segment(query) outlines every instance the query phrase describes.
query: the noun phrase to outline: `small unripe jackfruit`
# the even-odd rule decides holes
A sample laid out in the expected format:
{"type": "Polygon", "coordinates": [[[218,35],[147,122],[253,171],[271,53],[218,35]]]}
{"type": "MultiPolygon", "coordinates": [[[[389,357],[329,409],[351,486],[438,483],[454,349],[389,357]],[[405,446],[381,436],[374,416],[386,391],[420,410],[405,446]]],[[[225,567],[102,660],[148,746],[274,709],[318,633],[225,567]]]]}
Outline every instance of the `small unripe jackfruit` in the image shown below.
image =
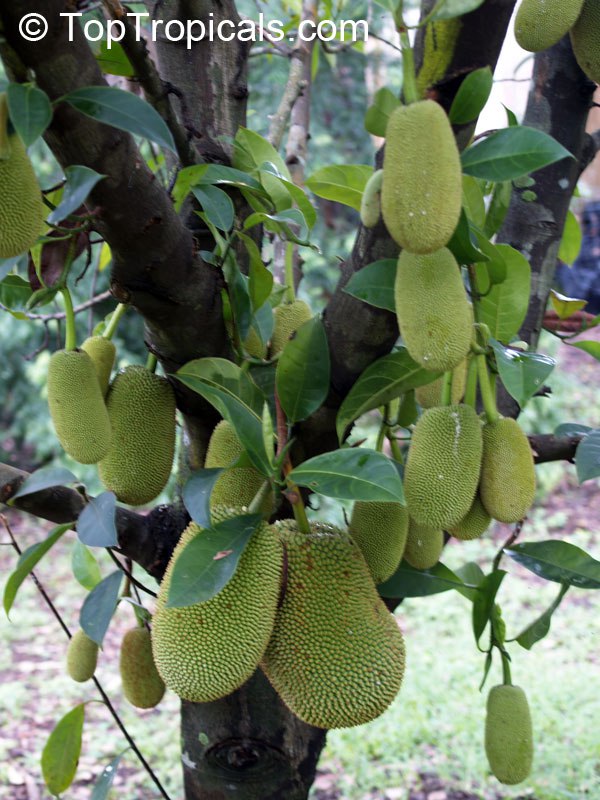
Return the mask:
{"type": "Polygon", "coordinates": [[[354,505],[349,527],[350,534],[360,548],[371,573],[373,580],[376,584],[386,581],[395,571],[401,561],[405,546],[408,528],[408,512],[406,507],[397,503],[357,501],[354,505]]]}
{"type": "Polygon", "coordinates": [[[304,301],[296,300],[294,302],[276,307],[274,311],[274,327],[271,342],[271,355],[273,356],[281,352],[293,334],[306,322],[312,318],[312,313],[308,305],[304,301]]]}
{"type": "Polygon", "coordinates": [[[94,364],[97,372],[100,385],[103,396],[107,393],[110,377],[113,368],[116,352],[116,348],[112,341],[102,336],[94,336],[86,339],[83,343],[81,349],[88,353],[94,364]]]}
{"type": "Polygon", "coordinates": [[[67,671],[72,680],[79,682],[84,682],[92,678],[96,669],[99,647],[81,628],[70,639],[67,651],[67,671]]]}
{"type": "Polygon", "coordinates": [[[419,256],[403,251],[399,258],[395,281],[395,305],[401,335],[410,355],[425,369],[445,372],[458,366],[466,357],[470,349],[472,334],[472,309],[469,303],[456,260],[450,251],[444,248],[432,254],[419,256]]]}
{"type": "Polygon", "coordinates": [[[361,204],[360,215],[362,224],[367,228],[375,227],[381,215],[381,192],[383,177],[383,170],[377,170],[371,176],[367,182],[361,200],[361,204]]]}
{"type": "Polygon", "coordinates": [[[413,253],[432,253],[448,243],[458,223],[462,202],[462,183],[460,157],[452,129],[447,116],[441,106],[432,100],[425,100],[405,106],[399,106],[392,114],[387,125],[381,201],[384,222],[392,238],[404,249],[413,253]]]}
{"type": "Polygon", "coordinates": [[[583,4],[583,0],[522,0],[515,19],[514,29],[515,37],[519,45],[524,49],[531,52],[538,52],[551,47],[567,34],[579,17],[583,4]]]}
{"type": "Polygon", "coordinates": [[[573,51],[580,67],[591,80],[600,84],[600,50],[598,43],[600,36],[600,6],[596,0],[585,0],[580,14],[570,33],[573,51]]]}
{"type": "Polygon", "coordinates": [[[137,627],[126,632],[121,643],[120,656],[120,671],[124,696],[135,707],[143,709],[153,708],[159,703],[165,693],[165,685],[156,668],[152,654],[151,635],[148,629],[144,627],[137,627]]]}
{"type": "Polygon", "coordinates": [[[491,522],[491,517],[481,502],[479,495],[476,495],[472,505],[470,509],[463,519],[453,527],[448,528],[448,532],[457,539],[465,541],[475,539],[482,535],[487,529],[491,522]]]}
{"type": "Polygon", "coordinates": [[[483,438],[483,449],[480,490],[481,500],[487,512],[496,520],[508,523],[518,522],[525,516],[533,503],[536,482],[533,455],[528,439],[516,420],[509,418],[502,418],[491,424],[485,424],[482,430],[483,438]]]}
{"type": "Polygon", "coordinates": [[[481,423],[475,411],[469,406],[461,404],[444,407],[437,407],[425,411],[415,426],[404,472],[404,487],[410,515],[417,523],[439,529],[445,529],[458,523],[468,512],[475,496],[480,474],[482,447],[481,423]]]}
{"type": "Polygon", "coordinates": [[[352,727],[369,721],[380,715],[393,700],[399,690],[404,672],[405,655],[403,638],[395,620],[379,597],[360,549],[348,534],[328,525],[311,522],[311,534],[300,533],[295,522],[287,521],[276,525],[287,553],[287,575],[285,596],[277,612],[274,629],[261,666],[283,701],[294,714],[309,724],[324,728],[352,727]]]}
{"type": "Polygon", "coordinates": [[[409,526],[404,558],[411,566],[417,569],[429,569],[437,564],[441,555],[444,544],[444,535],[441,529],[425,525],[421,525],[411,518],[409,522],[409,526]]]}
{"type": "Polygon", "coordinates": [[[81,350],[63,350],[53,353],[49,363],[47,380],[48,400],[50,413],[57,436],[64,450],[80,463],[87,464],[97,463],[108,453],[111,443],[111,425],[93,361],[87,353],[81,350]]]}
{"type": "Polygon", "coordinates": [[[141,366],[129,366],[117,375],[109,389],[106,402],[113,431],[112,443],[108,454],[99,464],[99,475],[106,488],[114,492],[120,501],[134,505],[141,505],[154,499],[163,489],[169,478],[173,461],[175,444],[175,395],[168,381],[141,366]]]}
{"type": "MultiPolygon", "coordinates": [[[[171,558],[159,590],[152,629],[152,647],[157,668],[167,686],[182,698],[194,702],[206,702],[226,696],[244,683],[254,672],[264,652],[272,632],[279,595],[283,556],[281,544],[273,529],[264,523],[260,525],[243,551],[235,574],[219,593],[207,601],[186,607],[166,607],[171,578],[175,564],[187,543],[202,535],[202,529],[192,522],[184,532],[171,558]]],[[[232,518],[240,511],[218,509],[212,512],[213,524],[232,518]]]]}
{"type": "MultiPolygon", "coordinates": [[[[415,391],[415,397],[420,406],[424,409],[432,408],[439,405],[441,401],[441,396],[444,380],[444,375],[430,383],[416,388],[415,391]]],[[[451,392],[451,402],[454,404],[460,403],[464,396],[466,385],[468,366],[468,359],[465,359],[453,370],[451,392]]]]}
{"type": "Polygon", "coordinates": [[[493,773],[500,782],[507,785],[515,785],[526,779],[530,773],[533,759],[533,736],[531,716],[526,695],[521,687],[510,685],[497,685],[492,688],[488,696],[485,730],[485,748],[490,767],[493,773]]]}
{"type": "Polygon", "coordinates": [[[247,336],[244,342],[244,347],[249,355],[258,359],[264,359],[267,354],[267,345],[263,343],[258,334],[254,328],[250,328],[247,336]]]}

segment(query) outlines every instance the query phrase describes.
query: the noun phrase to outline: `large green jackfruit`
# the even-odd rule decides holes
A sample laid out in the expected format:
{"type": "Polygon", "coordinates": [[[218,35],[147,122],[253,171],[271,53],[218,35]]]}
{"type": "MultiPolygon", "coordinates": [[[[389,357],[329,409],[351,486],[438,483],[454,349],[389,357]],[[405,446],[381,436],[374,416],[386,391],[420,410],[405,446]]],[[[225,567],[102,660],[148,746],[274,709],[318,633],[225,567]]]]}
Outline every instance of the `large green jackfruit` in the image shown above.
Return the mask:
{"type": "Polygon", "coordinates": [[[48,400],[50,413],[57,436],[64,450],[80,463],[87,464],[97,463],[108,453],[111,443],[111,425],[93,361],[87,353],[81,350],[63,350],[53,353],[49,363],[47,381],[48,400]]]}
{"type": "Polygon", "coordinates": [[[106,395],[108,388],[116,354],[116,348],[112,341],[102,336],[94,336],[86,339],[83,343],[81,349],[88,353],[94,364],[97,372],[102,394],[106,395]]]}
{"type": "Polygon", "coordinates": [[[488,696],[485,732],[485,749],[491,770],[499,781],[507,785],[515,785],[526,779],[530,773],[533,759],[533,736],[531,716],[526,695],[521,687],[510,685],[497,685],[491,689],[488,696]]]}
{"type": "Polygon", "coordinates": [[[72,680],[79,682],[84,682],[92,678],[96,669],[99,649],[98,645],[91,639],[87,635],[81,628],[70,639],[67,651],[67,671],[72,680]]]}
{"type": "Polygon", "coordinates": [[[410,515],[417,523],[439,529],[445,529],[458,523],[468,512],[474,499],[479,479],[482,453],[482,437],[480,420],[473,408],[460,404],[433,408],[424,412],[415,426],[404,472],[404,487],[410,515]]]}
{"type": "Polygon", "coordinates": [[[437,564],[441,555],[444,544],[444,535],[441,529],[425,525],[421,525],[411,518],[409,524],[407,540],[404,558],[411,566],[417,569],[429,569],[437,564]]]}
{"type": "Polygon", "coordinates": [[[7,128],[7,102],[5,94],[0,94],[0,105],[0,141],[5,143],[0,154],[0,258],[11,258],[29,250],[42,232],[45,215],[45,208],[39,186],[25,147],[19,136],[7,128]]]}
{"type": "MultiPolygon", "coordinates": [[[[242,554],[235,574],[219,593],[207,601],[183,608],[167,608],[166,604],[174,565],[187,543],[202,535],[202,529],[192,522],[184,532],[172,556],[159,589],[156,612],[153,618],[152,644],[155,663],[166,685],[183,699],[195,702],[207,702],[227,695],[243,684],[254,672],[265,650],[272,631],[280,593],[283,553],[279,538],[271,527],[264,523],[256,530],[242,554]]],[[[241,511],[218,509],[212,511],[213,524],[231,518],[241,511]]]]}
{"type": "Polygon", "coordinates": [[[397,108],[391,115],[387,127],[383,171],[383,182],[381,199],[383,219],[392,238],[404,249],[413,253],[431,253],[445,246],[450,239],[458,223],[462,202],[462,183],[460,157],[452,129],[447,116],[441,106],[432,100],[425,100],[397,108]]]}
{"type": "Polygon", "coordinates": [[[585,0],[579,17],[570,32],[573,51],[580,67],[590,79],[596,83],[600,83],[600,50],[598,43],[600,36],[600,6],[597,0],[585,0]]]}
{"type": "Polygon", "coordinates": [[[137,627],[126,631],[121,644],[119,664],[124,697],[135,707],[144,709],[156,707],[163,697],[165,690],[165,685],[156,668],[152,653],[151,635],[148,629],[144,627],[137,627]]]}
{"type": "MultiPolygon", "coordinates": [[[[420,386],[415,389],[415,398],[419,404],[424,409],[432,408],[439,405],[441,401],[441,396],[444,380],[444,375],[428,384],[420,386]]],[[[453,370],[451,392],[451,402],[454,404],[460,403],[464,396],[466,385],[468,366],[468,359],[465,359],[453,370]]]]}
{"type": "Polygon", "coordinates": [[[405,655],[403,638],[395,620],[379,597],[360,548],[347,533],[326,524],[312,523],[309,536],[299,532],[295,521],[285,521],[277,524],[287,555],[287,575],[285,596],[277,612],[273,633],[261,664],[269,680],[283,701],[294,714],[309,724],[324,728],[352,727],[370,721],[384,712],[399,690],[404,672],[405,655]]]}
{"type": "Polygon", "coordinates": [[[154,499],[162,490],[168,481],[173,463],[175,443],[175,395],[168,381],[141,366],[129,366],[117,375],[110,386],[106,401],[113,432],[113,438],[109,453],[99,464],[99,475],[106,488],[114,492],[120,501],[134,505],[141,505],[154,499]]]}
{"type": "Polygon", "coordinates": [[[294,302],[276,307],[274,311],[274,327],[271,342],[271,357],[282,351],[292,335],[306,322],[312,318],[312,312],[307,304],[304,301],[296,300],[294,302]]]}
{"type": "Polygon", "coordinates": [[[354,505],[349,527],[350,534],[360,548],[371,573],[373,580],[376,584],[384,582],[393,575],[401,560],[405,547],[408,528],[408,512],[406,507],[397,503],[357,501],[354,505]]]}
{"type": "Polygon", "coordinates": [[[511,418],[501,418],[497,422],[483,426],[483,449],[480,491],[481,500],[488,513],[496,520],[508,523],[518,522],[525,516],[533,503],[536,482],[533,454],[526,435],[515,420],[511,418]]]}
{"type": "Polygon", "coordinates": [[[401,335],[410,355],[425,369],[445,372],[458,366],[466,357],[470,349],[473,327],[472,309],[468,300],[457,263],[450,251],[445,248],[429,255],[414,255],[404,250],[399,257],[395,281],[395,306],[401,335]]]}
{"type": "Polygon", "coordinates": [[[583,0],[522,0],[515,19],[514,28],[515,37],[519,45],[524,49],[531,52],[536,52],[550,48],[566,35],[576,22],[583,6],[583,0]]]}
{"type": "Polygon", "coordinates": [[[465,541],[475,539],[482,535],[487,529],[491,522],[491,517],[484,507],[478,494],[477,494],[470,509],[463,519],[458,522],[455,526],[448,528],[448,532],[457,539],[465,541]]]}

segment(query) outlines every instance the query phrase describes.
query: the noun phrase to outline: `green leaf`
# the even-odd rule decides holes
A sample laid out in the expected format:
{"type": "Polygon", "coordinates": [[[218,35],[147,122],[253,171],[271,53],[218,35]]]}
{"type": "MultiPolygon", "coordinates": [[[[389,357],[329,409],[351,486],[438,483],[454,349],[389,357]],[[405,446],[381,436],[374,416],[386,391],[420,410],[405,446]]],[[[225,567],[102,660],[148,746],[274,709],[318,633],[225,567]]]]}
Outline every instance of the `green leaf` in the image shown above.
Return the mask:
{"type": "Polygon", "coordinates": [[[367,182],[373,173],[373,167],[365,165],[334,165],[321,168],[311,175],[305,182],[306,187],[318,196],[330,200],[349,206],[360,212],[362,195],[367,182]]]}
{"type": "Polygon", "coordinates": [[[31,83],[9,83],[6,90],[10,117],[14,127],[26,147],[32,145],[44,132],[52,120],[52,106],[46,93],[31,83]]]}
{"type": "Polygon", "coordinates": [[[485,202],[480,180],[467,175],[463,175],[462,180],[462,204],[469,221],[479,228],[483,228],[485,221],[485,202]]]}
{"type": "Polygon", "coordinates": [[[32,291],[29,282],[17,275],[9,274],[0,282],[0,303],[12,313],[16,318],[27,319],[21,312],[26,310],[27,304],[32,294],[32,291]]]}
{"type": "Polygon", "coordinates": [[[480,566],[475,562],[468,562],[461,567],[455,570],[456,575],[466,584],[462,589],[458,588],[456,590],[472,602],[478,589],[471,587],[478,587],[485,576],[480,566]]]}
{"type": "Polygon", "coordinates": [[[558,258],[567,264],[572,265],[575,261],[580,253],[582,242],[582,233],[580,224],[573,212],[569,210],[566,218],[561,241],[558,253],[558,258]]]}
{"type": "Polygon", "coordinates": [[[241,555],[262,519],[261,514],[246,514],[224,521],[202,531],[202,535],[196,537],[189,542],[181,552],[173,568],[166,606],[170,608],[185,607],[209,600],[220,592],[235,574],[241,555]]]}
{"type": "Polygon", "coordinates": [[[176,211],[180,211],[184,201],[190,192],[193,186],[208,184],[221,184],[234,186],[238,188],[245,188],[260,194],[264,194],[260,183],[246,172],[222,165],[212,164],[198,164],[181,169],[178,173],[172,192],[175,207],[176,211]]]}
{"type": "Polygon", "coordinates": [[[503,551],[524,567],[538,576],[546,580],[575,586],[584,589],[600,589],[600,562],[581,549],[567,542],[559,540],[549,540],[541,542],[527,542],[513,545],[503,551]]]}
{"type": "Polygon", "coordinates": [[[309,233],[308,226],[302,212],[297,209],[288,209],[275,214],[271,214],[264,212],[255,212],[246,218],[243,226],[244,230],[248,230],[261,223],[268,231],[278,234],[282,239],[306,246],[310,245],[308,238],[309,233]],[[296,227],[297,231],[292,230],[291,224],[296,227]]]}
{"type": "Polygon", "coordinates": [[[102,72],[106,74],[115,75],[125,77],[134,77],[135,71],[123,47],[119,42],[113,41],[109,49],[106,39],[102,39],[100,45],[100,50],[96,56],[96,60],[102,72]]]}
{"type": "Polygon", "coordinates": [[[90,86],[75,90],[64,96],[63,100],[87,116],[111,126],[148,139],[176,153],[174,141],[170,130],[158,112],[148,103],[132,93],[114,87],[90,86]]]}
{"type": "Polygon", "coordinates": [[[485,262],[489,260],[488,256],[477,246],[477,239],[463,207],[460,214],[459,222],[447,246],[453,254],[459,265],[467,265],[480,262],[485,262]]]}
{"type": "Polygon", "coordinates": [[[72,472],[65,468],[59,467],[44,467],[35,471],[23,482],[18,490],[11,499],[11,503],[18,498],[44,490],[53,487],[76,482],[78,480],[72,472]]]}
{"type": "Polygon", "coordinates": [[[460,589],[465,585],[458,575],[440,562],[428,570],[417,570],[406,561],[402,561],[395,573],[385,582],[377,586],[377,590],[380,596],[388,598],[422,597],[436,594],[454,589],[460,589]]]}
{"type": "Polygon", "coordinates": [[[297,331],[293,339],[286,344],[277,363],[276,382],[278,397],[289,422],[294,423],[307,418],[321,406],[328,394],[330,377],[330,363],[328,343],[323,324],[319,317],[315,316],[302,325],[297,331]]]}
{"type": "Polygon", "coordinates": [[[253,239],[246,234],[238,233],[238,237],[244,244],[249,256],[249,275],[248,290],[252,307],[255,311],[259,310],[267,301],[271,294],[274,282],[273,275],[267,268],[263,262],[259,249],[253,239]]]}
{"type": "Polygon", "coordinates": [[[105,800],[107,798],[117,773],[118,767],[123,754],[117,756],[106,766],[94,785],[90,799],[91,800],[105,800]]]}
{"type": "Polygon", "coordinates": [[[490,181],[501,181],[514,180],[565,158],[573,158],[572,154],[552,137],[545,133],[536,129],[524,126],[503,129],[494,133],[463,151],[461,159],[464,173],[490,181]]]}
{"type": "Polygon", "coordinates": [[[3,281],[6,276],[16,267],[23,256],[21,255],[16,256],[4,259],[0,259],[0,282],[3,281]]]}
{"type": "Polygon", "coordinates": [[[209,222],[222,231],[227,232],[232,228],[235,216],[235,212],[232,200],[223,190],[213,185],[208,184],[206,185],[199,185],[192,187],[192,192],[200,204],[209,222]]]}
{"type": "Polygon", "coordinates": [[[223,472],[225,468],[207,468],[193,472],[188,479],[185,484],[182,491],[182,497],[184,505],[193,521],[204,528],[208,528],[211,524],[210,517],[210,496],[215,484],[219,477],[223,472]]]}
{"type": "Polygon", "coordinates": [[[528,626],[516,637],[516,641],[525,649],[530,650],[533,645],[545,637],[548,633],[550,629],[551,619],[554,612],[558,607],[569,588],[569,584],[566,583],[561,586],[558,596],[549,608],[545,610],[541,616],[528,626]]]}
{"type": "Polygon", "coordinates": [[[433,15],[432,19],[436,20],[449,19],[455,17],[461,16],[474,10],[481,6],[485,0],[445,0],[445,2],[440,5],[440,9],[433,15]]]}
{"type": "Polygon", "coordinates": [[[550,289],[550,298],[552,306],[560,319],[567,319],[579,310],[583,309],[588,304],[586,300],[568,297],[560,293],[553,289],[550,289]]]}
{"type": "Polygon", "coordinates": [[[247,128],[239,127],[235,135],[233,153],[232,166],[237,169],[251,173],[259,170],[265,162],[274,164],[281,175],[288,181],[292,180],[289,170],[283,159],[271,144],[264,138],[257,133],[247,128]]]}
{"type": "Polygon", "coordinates": [[[26,549],[20,556],[16,569],[12,572],[7,581],[4,589],[3,600],[3,606],[8,617],[19,589],[23,582],[43,557],[62,536],[65,532],[71,528],[72,523],[66,523],[53,529],[45,540],[35,544],[26,549]]]}
{"type": "Polygon", "coordinates": [[[588,480],[594,479],[600,476],[600,430],[594,430],[584,437],[577,447],[575,458],[575,462],[578,480],[580,484],[588,480]]]}
{"type": "Polygon", "coordinates": [[[484,234],[490,238],[498,232],[502,225],[507,214],[512,193],[512,184],[509,180],[495,183],[488,208],[484,229],[484,234]]]}
{"type": "Polygon", "coordinates": [[[352,275],[352,276],[342,291],[376,307],[383,308],[395,313],[394,285],[397,266],[397,259],[383,259],[371,263],[352,275]]]}
{"type": "Polygon", "coordinates": [[[561,436],[569,436],[578,435],[585,436],[593,430],[590,426],[584,425],[577,423],[564,423],[559,425],[558,425],[554,431],[554,435],[558,437],[561,436]]]}
{"type": "Polygon", "coordinates": [[[392,112],[400,105],[400,101],[394,92],[384,86],[376,92],[372,104],[367,110],[365,117],[365,127],[367,131],[373,135],[384,138],[386,134],[387,125],[392,112]]]}
{"type": "Polygon", "coordinates": [[[450,107],[449,118],[452,124],[465,124],[477,119],[487,102],[489,98],[493,84],[493,73],[489,66],[472,71],[463,81],[450,107]]]}
{"type": "Polygon", "coordinates": [[[106,177],[85,166],[77,165],[67,167],[64,171],[66,180],[60,204],[49,214],[48,221],[53,224],[58,224],[75,211],[84,203],[91,191],[99,181],[106,177]]]}
{"type": "Polygon", "coordinates": [[[74,779],[76,772],[81,750],[83,726],[85,717],[85,704],[78,705],[66,714],[57,724],[48,738],[42,752],[41,761],[42,772],[45,784],[52,795],[59,795],[68,789],[74,779]]]}
{"type": "Polygon", "coordinates": [[[383,405],[417,387],[429,383],[443,374],[425,370],[412,359],[404,347],[397,351],[379,359],[369,366],[360,376],[344,400],[338,412],[336,423],[338,437],[341,443],[347,427],[356,419],[366,412],[383,405]]]}
{"type": "Polygon", "coordinates": [[[91,591],[101,580],[101,573],[95,558],[88,548],[77,539],[75,539],[71,553],[71,565],[73,574],[76,579],[87,591],[91,591]]]}
{"type": "Polygon", "coordinates": [[[569,346],[577,348],[585,352],[593,357],[598,360],[600,360],[600,342],[593,340],[585,340],[587,341],[568,342],[569,346]]]}
{"type": "Polygon", "coordinates": [[[393,462],[381,453],[364,448],[345,448],[319,455],[304,462],[289,473],[290,480],[300,486],[306,487],[319,494],[338,499],[368,500],[375,501],[404,503],[403,487],[399,474],[393,462]]]}
{"type": "Polygon", "coordinates": [[[490,339],[490,343],[494,350],[497,365],[500,378],[509,394],[515,399],[522,409],[529,399],[543,386],[544,382],[556,365],[554,359],[541,354],[524,352],[504,347],[494,339],[490,339]]]}
{"type": "Polygon", "coordinates": [[[101,646],[113,615],[118,603],[119,595],[123,574],[119,569],[111,573],[98,584],[94,588],[87,596],[80,611],[80,625],[89,638],[101,646]]]}
{"type": "Polygon", "coordinates": [[[478,585],[478,590],[473,599],[472,619],[473,631],[476,642],[478,642],[492,616],[494,609],[496,595],[504,578],[507,573],[502,570],[497,570],[484,577],[478,585]]]}
{"type": "Polygon", "coordinates": [[[90,500],[81,513],[77,522],[77,532],[79,540],[84,544],[91,547],[114,547],[119,546],[116,525],[116,497],[114,493],[107,491],[90,500]]]}
{"type": "Polygon", "coordinates": [[[479,321],[489,326],[492,337],[507,345],[518,332],[526,316],[529,301],[531,282],[531,269],[529,263],[522,254],[507,244],[490,245],[506,270],[504,278],[500,283],[495,283],[487,293],[479,302],[479,321]]]}

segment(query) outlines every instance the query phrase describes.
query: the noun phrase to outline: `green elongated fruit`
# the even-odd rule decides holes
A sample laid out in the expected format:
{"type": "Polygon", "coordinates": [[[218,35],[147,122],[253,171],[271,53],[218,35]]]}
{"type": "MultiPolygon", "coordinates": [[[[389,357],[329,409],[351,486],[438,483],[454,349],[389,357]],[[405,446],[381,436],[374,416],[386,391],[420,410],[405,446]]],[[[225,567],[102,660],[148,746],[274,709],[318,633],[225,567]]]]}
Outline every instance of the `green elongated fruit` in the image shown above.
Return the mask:
{"type": "MultiPolygon", "coordinates": [[[[172,556],[159,589],[156,612],[153,619],[152,644],[156,666],[166,685],[182,698],[194,702],[207,702],[227,695],[243,684],[254,672],[265,650],[272,632],[280,590],[283,555],[281,544],[271,527],[264,523],[255,532],[241,555],[238,567],[232,578],[218,594],[204,602],[181,608],[167,608],[166,604],[174,566],[187,543],[202,535],[202,529],[192,522],[184,532],[172,556]]],[[[241,510],[217,508],[212,511],[213,524],[235,517],[241,510]]]]}
{"type": "Polygon", "coordinates": [[[395,620],[379,597],[360,549],[348,534],[332,526],[311,522],[311,534],[300,533],[294,521],[285,521],[275,526],[280,533],[287,555],[287,576],[285,596],[277,611],[274,629],[262,662],[262,668],[282,700],[295,715],[309,724],[324,728],[352,727],[369,721],[383,713],[399,691],[404,672],[405,654],[403,638],[395,620]]]}
{"type": "Polygon", "coordinates": [[[487,701],[487,709],[485,731],[485,749],[491,770],[499,781],[507,785],[519,784],[529,776],[533,759],[533,736],[531,716],[526,695],[521,687],[510,685],[497,685],[490,690],[487,701]]]}
{"type": "Polygon", "coordinates": [[[370,177],[365,187],[361,200],[361,204],[360,215],[362,224],[367,228],[375,227],[381,215],[381,191],[383,179],[383,170],[377,170],[370,177]]]}
{"type": "Polygon", "coordinates": [[[524,49],[531,52],[537,52],[550,48],[566,35],[576,22],[580,14],[584,0],[522,0],[515,19],[514,28],[515,37],[519,45],[524,49]]]}
{"type": "Polygon", "coordinates": [[[109,452],[99,464],[99,475],[106,488],[114,492],[120,501],[133,505],[141,505],[154,499],[163,489],[169,478],[173,462],[175,443],[175,395],[168,381],[141,366],[130,366],[117,374],[109,389],[106,402],[113,433],[112,443],[109,452]]]}
{"type": "Polygon", "coordinates": [[[119,665],[124,696],[134,706],[142,709],[153,708],[159,703],[165,692],[165,685],[156,668],[152,653],[151,634],[147,628],[138,627],[128,630],[125,634],[121,644],[119,665]]]}
{"type": "Polygon", "coordinates": [[[441,555],[444,544],[444,535],[441,529],[425,525],[421,525],[411,518],[409,522],[409,526],[406,547],[404,554],[405,560],[413,567],[417,569],[429,569],[437,564],[441,555]]]}
{"type": "Polygon", "coordinates": [[[448,243],[458,223],[462,201],[462,179],[459,153],[449,120],[441,106],[432,100],[425,100],[405,106],[400,106],[391,115],[387,126],[381,199],[383,219],[391,236],[404,250],[419,254],[432,253],[448,243]]]}
{"type": "Polygon", "coordinates": [[[476,495],[470,509],[463,519],[454,526],[447,529],[453,537],[464,541],[479,538],[488,528],[491,522],[491,516],[486,510],[481,501],[479,495],[476,495]]]}
{"type": "Polygon", "coordinates": [[[410,516],[419,524],[442,530],[458,523],[467,513],[471,507],[479,480],[482,452],[481,422],[473,408],[462,404],[443,407],[437,407],[425,411],[415,426],[405,468],[404,485],[410,516]]]}
{"type": "Polygon", "coordinates": [[[306,322],[312,318],[312,312],[307,304],[304,301],[296,300],[291,303],[278,306],[274,311],[274,327],[270,347],[272,357],[282,351],[292,335],[306,322]]]}
{"type": "MultiPolygon", "coordinates": [[[[441,396],[444,380],[444,375],[430,383],[416,388],[415,391],[415,397],[420,406],[424,409],[431,408],[440,405],[441,400],[441,396]]],[[[466,386],[468,363],[468,359],[465,359],[453,370],[451,392],[451,402],[454,404],[460,403],[463,399],[466,386]]]]}
{"type": "Polygon", "coordinates": [[[502,418],[494,423],[484,425],[482,432],[483,436],[483,451],[480,490],[481,501],[487,512],[496,520],[508,523],[517,522],[525,517],[533,502],[536,482],[533,454],[526,435],[515,420],[511,418],[502,418]]]}
{"type": "Polygon", "coordinates": [[[600,34],[600,7],[597,0],[585,0],[579,17],[570,32],[573,50],[580,67],[590,79],[596,83],[600,83],[600,49],[598,45],[600,34]]]}
{"type": "Polygon", "coordinates": [[[395,307],[401,334],[410,355],[425,369],[445,372],[454,369],[464,360],[469,352],[472,338],[472,309],[467,297],[456,260],[450,251],[445,248],[429,255],[417,255],[404,251],[400,254],[395,281],[395,307]]]}
{"type": "Polygon", "coordinates": [[[49,363],[47,381],[48,400],[50,413],[57,436],[63,449],[78,462],[85,464],[97,463],[108,453],[111,443],[111,425],[93,361],[87,353],[81,350],[63,350],[53,353],[49,363]]]}
{"type": "Polygon", "coordinates": [[[79,682],[84,682],[92,678],[96,670],[99,647],[93,640],[89,638],[81,628],[70,639],[67,651],[67,671],[72,680],[79,682]]]}
{"type": "Polygon", "coordinates": [[[349,527],[350,534],[361,550],[375,584],[383,582],[393,575],[401,560],[404,551],[408,529],[408,512],[406,507],[396,503],[357,501],[354,505],[349,527]]]}
{"type": "Polygon", "coordinates": [[[86,339],[83,343],[81,349],[88,353],[94,363],[98,376],[100,386],[103,396],[106,396],[115,359],[116,349],[112,341],[101,336],[94,336],[86,339]]]}

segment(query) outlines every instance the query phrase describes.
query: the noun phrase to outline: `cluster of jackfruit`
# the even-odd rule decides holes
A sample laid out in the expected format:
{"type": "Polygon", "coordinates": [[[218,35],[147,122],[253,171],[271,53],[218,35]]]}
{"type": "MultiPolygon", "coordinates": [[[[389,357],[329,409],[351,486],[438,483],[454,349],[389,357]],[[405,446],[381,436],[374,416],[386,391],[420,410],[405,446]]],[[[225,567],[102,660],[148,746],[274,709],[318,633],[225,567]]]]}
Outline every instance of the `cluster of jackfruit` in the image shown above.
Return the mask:
{"type": "Polygon", "coordinates": [[[527,778],[530,773],[533,757],[533,737],[531,716],[526,695],[521,687],[504,684],[495,686],[490,690],[487,701],[487,709],[485,729],[485,750],[491,770],[498,780],[507,785],[518,784],[527,778]]]}

